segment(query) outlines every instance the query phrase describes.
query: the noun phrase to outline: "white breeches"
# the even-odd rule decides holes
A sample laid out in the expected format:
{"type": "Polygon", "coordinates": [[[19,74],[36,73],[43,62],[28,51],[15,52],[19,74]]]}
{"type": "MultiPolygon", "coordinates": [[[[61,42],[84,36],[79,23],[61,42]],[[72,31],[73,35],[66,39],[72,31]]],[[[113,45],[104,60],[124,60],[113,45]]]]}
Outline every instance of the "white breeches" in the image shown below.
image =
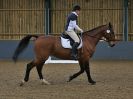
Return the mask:
{"type": "Polygon", "coordinates": [[[74,41],[79,43],[80,41],[80,40],[77,34],[73,31],[65,31],[67,35],[68,34],[74,41]]]}

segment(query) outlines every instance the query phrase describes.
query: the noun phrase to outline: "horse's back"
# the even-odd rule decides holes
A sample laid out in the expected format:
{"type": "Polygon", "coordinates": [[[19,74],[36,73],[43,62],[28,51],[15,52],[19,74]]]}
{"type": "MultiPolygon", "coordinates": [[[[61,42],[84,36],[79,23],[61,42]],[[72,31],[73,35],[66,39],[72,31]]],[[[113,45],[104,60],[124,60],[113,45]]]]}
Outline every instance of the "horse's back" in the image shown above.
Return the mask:
{"type": "Polygon", "coordinates": [[[39,36],[35,42],[36,43],[42,43],[40,44],[44,43],[47,44],[48,43],[52,43],[56,40],[54,39],[57,39],[57,37],[49,35],[47,36],[42,36],[44,35],[40,36],[39,36]]]}
{"type": "Polygon", "coordinates": [[[39,36],[35,42],[34,45],[34,50],[36,55],[38,55],[42,56],[43,55],[44,56],[45,55],[53,52],[53,49],[55,49],[55,45],[56,47],[59,42],[59,37],[55,36],[50,36],[52,35],[48,36],[39,36]]]}

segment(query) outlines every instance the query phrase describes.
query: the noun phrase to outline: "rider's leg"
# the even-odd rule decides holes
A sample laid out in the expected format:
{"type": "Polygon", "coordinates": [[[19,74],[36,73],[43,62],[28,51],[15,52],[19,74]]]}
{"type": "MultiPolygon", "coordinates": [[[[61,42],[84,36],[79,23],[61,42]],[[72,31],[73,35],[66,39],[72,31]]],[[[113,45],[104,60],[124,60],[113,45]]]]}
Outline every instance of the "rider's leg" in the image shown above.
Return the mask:
{"type": "Polygon", "coordinates": [[[80,40],[77,34],[73,31],[66,31],[66,35],[67,33],[75,42],[79,43],[80,41],[80,40]]]}
{"type": "Polygon", "coordinates": [[[73,31],[66,31],[66,32],[74,41],[75,42],[72,47],[72,51],[71,58],[75,60],[77,60],[78,56],[77,58],[77,50],[76,52],[79,42],[80,42],[79,38],[75,32],[73,31]]]}
{"type": "Polygon", "coordinates": [[[76,42],[75,42],[72,47],[72,51],[71,56],[72,59],[77,60],[78,58],[77,52],[77,48],[79,44],[76,42]]]}

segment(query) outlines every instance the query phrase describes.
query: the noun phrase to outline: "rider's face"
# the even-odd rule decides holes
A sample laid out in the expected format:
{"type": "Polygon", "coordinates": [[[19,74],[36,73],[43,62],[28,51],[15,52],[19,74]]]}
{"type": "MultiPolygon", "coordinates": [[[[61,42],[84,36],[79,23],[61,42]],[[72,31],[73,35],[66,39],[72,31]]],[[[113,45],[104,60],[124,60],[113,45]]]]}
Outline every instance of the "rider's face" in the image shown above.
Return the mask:
{"type": "Polygon", "coordinates": [[[80,11],[81,10],[76,10],[76,12],[79,16],[80,11]]]}

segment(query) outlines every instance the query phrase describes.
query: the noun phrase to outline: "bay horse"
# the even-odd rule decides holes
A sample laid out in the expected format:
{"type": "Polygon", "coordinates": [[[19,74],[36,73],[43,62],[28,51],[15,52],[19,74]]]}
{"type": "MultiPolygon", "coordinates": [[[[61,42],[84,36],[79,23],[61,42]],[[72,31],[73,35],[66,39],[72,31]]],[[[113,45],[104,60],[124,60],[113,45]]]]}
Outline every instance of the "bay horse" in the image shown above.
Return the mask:
{"type": "MultiPolygon", "coordinates": [[[[16,62],[18,58],[18,57],[24,50],[28,45],[30,40],[32,37],[36,38],[35,42],[34,43],[34,47],[35,59],[29,63],[27,64],[26,73],[24,78],[25,79],[21,81],[20,86],[25,85],[23,84],[29,80],[29,76],[30,72],[33,67],[36,67],[39,77],[43,84],[51,84],[45,79],[44,78],[42,74],[42,69],[45,62],[48,58],[50,56],[54,56],[58,58],[65,59],[67,60],[68,58],[70,61],[71,57],[71,49],[67,49],[63,48],[61,44],[61,40],[60,37],[54,36],[49,36],[51,35],[46,36],[28,35],[21,40],[16,49],[13,56],[13,60],[16,62]]],[[[71,76],[70,76],[68,81],[70,82],[72,80],[77,77],[85,71],[87,75],[88,81],[89,83],[94,84],[96,83],[92,78],[90,74],[89,61],[95,51],[96,46],[100,40],[106,40],[104,41],[108,42],[109,46],[112,47],[115,45],[115,36],[113,28],[111,24],[111,23],[108,24],[99,26],[91,30],[87,31],[83,33],[82,34],[82,40],[83,44],[82,48],[79,49],[78,52],[79,59],[78,60],[80,68],[79,72],[75,73],[71,76]],[[104,37],[106,39],[101,39],[104,37]]]]}

